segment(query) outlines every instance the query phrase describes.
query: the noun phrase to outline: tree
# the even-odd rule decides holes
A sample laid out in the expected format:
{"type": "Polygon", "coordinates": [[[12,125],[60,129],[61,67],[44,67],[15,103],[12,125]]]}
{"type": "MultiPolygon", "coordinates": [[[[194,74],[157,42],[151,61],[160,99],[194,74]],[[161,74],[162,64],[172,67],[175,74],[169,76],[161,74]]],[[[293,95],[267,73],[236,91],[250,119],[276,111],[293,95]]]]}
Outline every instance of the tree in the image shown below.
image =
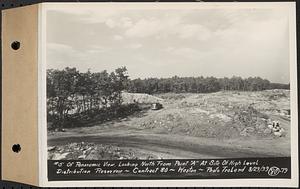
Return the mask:
{"type": "Polygon", "coordinates": [[[75,68],[68,68],[68,67],[62,70],[57,70],[51,69],[47,70],[47,108],[48,120],[52,122],[55,127],[60,127],[64,125],[66,120],[73,114],[79,114],[85,112],[93,112],[109,106],[118,108],[117,107],[121,105],[122,101],[122,96],[121,94],[122,90],[126,89],[129,78],[126,67],[122,67],[115,70],[116,71],[109,74],[106,70],[99,73],[92,73],[89,69],[86,73],[81,73],[75,68]]]}

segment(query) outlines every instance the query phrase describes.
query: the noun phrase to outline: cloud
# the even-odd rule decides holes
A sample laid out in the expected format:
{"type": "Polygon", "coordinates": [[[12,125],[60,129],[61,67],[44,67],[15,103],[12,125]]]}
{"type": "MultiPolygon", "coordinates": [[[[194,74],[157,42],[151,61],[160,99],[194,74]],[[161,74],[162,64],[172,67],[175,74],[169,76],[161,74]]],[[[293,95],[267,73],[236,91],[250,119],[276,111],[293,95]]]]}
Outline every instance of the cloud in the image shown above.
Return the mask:
{"type": "MultiPolygon", "coordinates": [[[[74,18],[73,21],[88,24],[103,24],[109,28],[110,30],[114,30],[121,33],[124,33],[124,37],[133,38],[143,38],[155,36],[158,39],[165,38],[171,35],[177,37],[184,39],[189,39],[204,40],[210,37],[210,30],[203,25],[199,24],[194,24],[186,23],[185,20],[186,20],[185,16],[191,16],[184,10],[173,12],[177,14],[173,14],[165,13],[158,11],[153,11],[148,14],[144,14],[145,11],[140,11],[141,14],[137,14],[121,9],[102,8],[101,10],[83,6],[81,9],[75,8],[63,8],[57,9],[58,12],[73,15],[74,18]],[[137,15],[142,15],[139,19],[137,15]]],[[[116,36],[115,40],[119,40],[121,38],[116,36]]]]}
{"type": "Polygon", "coordinates": [[[157,19],[153,18],[154,19],[142,19],[137,22],[125,32],[125,35],[129,37],[145,37],[152,36],[157,34],[162,31],[164,26],[163,26],[161,22],[157,19]]]}
{"type": "Polygon", "coordinates": [[[205,40],[207,40],[212,36],[212,32],[206,27],[200,24],[190,24],[182,22],[180,18],[164,17],[160,18],[156,17],[151,18],[144,18],[132,24],[132,27],[130,27],[125,31],[125,35],[132,38],[136,37],[137,38],[154,37],[158,39],[171,37],[169,36],[177,37],[181,39],[205,40]]]}
{"type": "Polygon", "coordinates": [[[142,47],[142,45],[138,43],[134,43],[136,44],[132,44],[128,45],[129,48],[134,49],[138,49],[142,47]]]}
{"type": "Polygon", "coordinates": [[[74,51],[74,49],[70,46],[65,44],[57,43],[47,43],[47,50],[51,51],[64,52],[73,53],[74,51]]]}
{"type": "Polygon", "coordinates": [[[201,25],[197,24],[190,24],[188,25],[183,25],[183,26],[179,28],[178,33],[180,38],[186,39],[191,38],[201,40],[205,40],[209,39],[212,35],[212,32],[210,31],[205,27],[201,25]]]}
{"type": "Polygon", "coordinates": [[[88,7],[74,8],[70,7],[68,8],[58,8],[54,10],[56,10],[63,13],[75,16],[80,16],[74,18],[85,22],[86,23],[94,24],[101,23],[106,23],[107,20],[108,22],[108,24],[112,24],[111,20],[109,20],[115,16],[119,15],[121,11],[119,11],[115,9],[104,8],[101,10],[100,10],[95,7],[94,8],[88,7]]]}
{"type": "Polygon", "coordinates": [[[107,20],[104,20],[104,23],[110,28],[128,28],[132,26],[133,24],[132,20],[128,17],[121,17],[120,19],[120,16],[114,16],[110,17],[105,19],[107,20]]]}
{"type": "Polygon", "coordinates": [[[181,58],[180,59],[196,60],[200,60],[202,56],[203,53],[198,50],[188,47],[167,47],[164,51],[170,54],[172,57],[175,56],[175,59],[181,58]]]}
{"type": "Polygon", "coordinates": [[[114,40],[118,41],[123,39],[124,38],[120,35],[114,35],[113,38],[114,40]]]}
{"type": "Polygon", "coordinates": [[[96,45],[93,45],[91,46],[84,51],[80,52],[83,54],[85,54],[92,53],[90,54],[99,53],[104,53],[109,51],[112,49],[109,47],[100,46],[96,45]]]}
{"type": "Polygon", "coordinates": [[[132,18],[126,17],[122,17],[120,20],[120,25],[125,28],[129,28],[132,27],[133,23],[134,22],[130,19],[132,18]]]}
{"type": "MultiPolygon", "coordinates": [[[[47,31],[56,31],[47,33],[47,40],[55,43],[49,43],[47,47],[47,56],[52,67],[62,67],[62,65],[75,65],[84,70],[91,68],[98,70],[109,69],[113,70],[119,65],[128,65],[133,76],[148,77],[151,69],[152,74],[164,77],[176,74],[187,76],[212,75],[219,77],[237,75],[246,76],[261,76],[276,81],[288,81],[289,71],[288,63],[289,59],[288,32],[288,14],[275,9],[216,10],[190,10],[186,12],[182,10],[121,10],[116,11],[90,8],[86,10],[79,9],[68,9],[68,15],[62,14],[52,14],[51,26],[47,20],[48,27],[47,31]],[[76,30],[76,35],[68,35],[76,30]],[[135,49],[139,53],[132,53],[135,49]],[[159,74],[154,70],[160,70],[159,74]],[[273,68],[271,73],[268,69],[273,68]]],[[[49,15],[46,19],[51,19],[49,15]]]]}
{"type": "Polygon", "coordinates": [[[116,27],[117,23],[112,19],[107,19],[106,21],[105,19],[105,24],[110,28],[112,28],[116,27]]]}
{"type": "Polygon", "coordinates": [[[72,47],[71,46],[59,43],[47,43],[47,51],[51,53],[63,54],[66,56],[72,56],[83,57],[89,53],[102,53],[111,50],[111,49],[112,48],[103,46],[95,45],[91,45],[87,48],[84,50],[77,50],[72,47]]]}

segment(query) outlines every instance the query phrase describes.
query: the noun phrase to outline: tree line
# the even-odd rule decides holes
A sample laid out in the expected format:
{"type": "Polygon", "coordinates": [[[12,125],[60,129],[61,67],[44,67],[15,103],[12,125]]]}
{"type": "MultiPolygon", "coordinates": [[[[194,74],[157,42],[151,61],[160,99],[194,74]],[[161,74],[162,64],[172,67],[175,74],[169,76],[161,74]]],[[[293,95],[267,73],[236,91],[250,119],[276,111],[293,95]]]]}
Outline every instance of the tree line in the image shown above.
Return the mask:
{"type": "Polygon", "coordinates": [[[175,76],[171,78],[159,78],[136,79],[130,80],[126,67],[121,67],[110,73],[105,70],[101,72],[94,73],[89,70],[86,72],[80,72],[75,68],[68,67],[62,70],[52,69],[47,69],[47,118],[48,122],[51,127],[63,127],[67,125],[72,126],[86,124],[92,120],[99,121],[105,121],[105,119],[112,119],[117,116],[129,114],[135,111],[139,111],[139,107],[135,104],[127,105],[122,104],[122,91],[138,93],[145,93],[152,94],[173,92],[174,93],[203,93],[216,92],[222,90],[256,91],[275,88],[288,89],[289,85],[273,83],[259,77],[252,77],[244,79],[240,77],[225,78],[205,77],[181,77],[175,76]]]}
{"type": "Polygon", "coordinates": [[[259,77],[251,77],[243,79],[243,78],[235,76],[231,78],[224,77],[226,78],[204,77],[181,77],[175,76],[171,78],[155,78],[139,79],[130,80],[128,87],[129,92],[154,94],[159,93],[206,93],[215,92],[223,90],[253,91],[259,91],[269,89],[289,89],[289,84],[284,84],[272,83],[266,79],[263,79],[259,77]]]}

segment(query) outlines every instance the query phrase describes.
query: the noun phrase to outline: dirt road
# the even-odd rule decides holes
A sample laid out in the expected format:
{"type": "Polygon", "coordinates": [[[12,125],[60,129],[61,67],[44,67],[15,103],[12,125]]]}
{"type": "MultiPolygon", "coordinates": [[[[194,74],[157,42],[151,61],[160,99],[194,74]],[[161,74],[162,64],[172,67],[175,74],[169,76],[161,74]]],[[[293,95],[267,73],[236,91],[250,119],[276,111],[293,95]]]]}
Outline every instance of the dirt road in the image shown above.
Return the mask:
{"type": "MultiPolygon", "coordinates": [[[[288,155],[284,152],[273,151],[275,146],[269,145],[273,143],[268,143],[262,148],[261,148],[253,142],[252,145],[243,144],[239,141],[221,141],[214,139],[201,138],[166,134],[143,134],[137,131],[134,132],[127,129],[122,130],[119,129],[118,131],[102,130],[102,133],[90,134],[83,136],[73,133],[64,133],[63,136],[49,136],[48,141],[48,146],[62,145],[75,142],[89,142],[97,144],[105,144],[114,145],[123,148],[133,149],[140,152],[150,154],[164,159],[171,158],[223,158],[236,157],[234,158],[243,157],[260,157],[283,156],[288,155]]],[[[256,143],[260,143],[263,141],[256,141],[256,143]]]]}

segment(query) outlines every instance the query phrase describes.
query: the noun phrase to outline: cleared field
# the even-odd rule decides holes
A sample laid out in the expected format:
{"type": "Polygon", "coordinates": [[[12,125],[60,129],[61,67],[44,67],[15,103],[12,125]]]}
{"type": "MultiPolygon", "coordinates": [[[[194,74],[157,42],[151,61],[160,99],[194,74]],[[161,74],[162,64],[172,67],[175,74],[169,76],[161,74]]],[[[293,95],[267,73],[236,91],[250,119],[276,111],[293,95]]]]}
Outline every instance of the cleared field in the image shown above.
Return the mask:
{"type": "Polygon", "coordinates": [[[258,157],[281,156],[290,156],[290,102],[288,90],[265,90],[267,91],[251,92],[222,91],[217,93],[199,94],[162,94],[153,96],[144,94],[134,94],[126,93],[122,95],[125,103],[137,103],[141,104],[158,102],[163,104],[163,108],[159,110],[144,110],[128,117],[95,125],[91,127],[84,127],[69,129],[64,132],[50,132],[48,137],[49,159],[137,159],[180,158],[211,158],[234,157],[258,157]],[[278,121],[283,131],[279,137],[267,126],[274,121],[278,121]]]}

